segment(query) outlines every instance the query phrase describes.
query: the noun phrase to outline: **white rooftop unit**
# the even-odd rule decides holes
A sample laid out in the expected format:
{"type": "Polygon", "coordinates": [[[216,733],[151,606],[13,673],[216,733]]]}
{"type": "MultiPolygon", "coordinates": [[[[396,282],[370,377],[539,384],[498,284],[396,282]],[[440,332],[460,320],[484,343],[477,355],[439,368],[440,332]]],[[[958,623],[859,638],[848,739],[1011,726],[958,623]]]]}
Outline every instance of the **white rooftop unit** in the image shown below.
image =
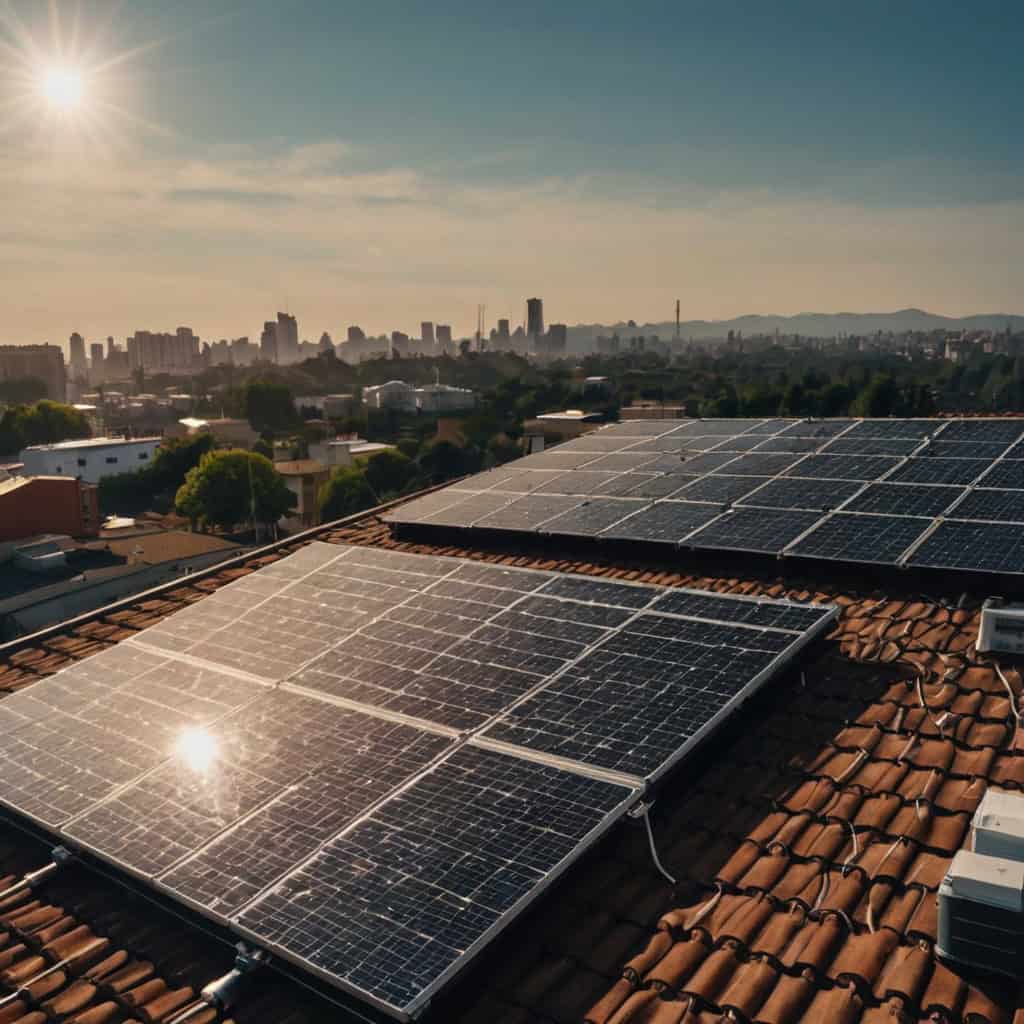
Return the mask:
{"type": "Polygon", "coordinates": [[[973,839],[973,851],[978,854],[1006,859],[1024,863],[1024,795],[996,789],[989,789],[974,814],[972,823],[973,839]]]}
{"type": "Polygon", "coordinates": [[[991,598],[983,604],[977,646],[978,652],[993,652],[1024,653],[1024,605],[1004,603],[1000,598],[991,598]]]}

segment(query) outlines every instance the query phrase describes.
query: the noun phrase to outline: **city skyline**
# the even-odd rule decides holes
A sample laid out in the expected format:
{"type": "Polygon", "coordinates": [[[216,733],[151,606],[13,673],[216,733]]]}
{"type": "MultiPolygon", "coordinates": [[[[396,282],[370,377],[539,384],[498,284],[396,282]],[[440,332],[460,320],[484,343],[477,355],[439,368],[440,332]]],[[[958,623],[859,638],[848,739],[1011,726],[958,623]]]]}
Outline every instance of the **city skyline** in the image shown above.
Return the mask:
{"type": "Polygon", "coordinates": [[[924,308],[952,315],[1015,312],[1022,267],[1016,239],[1024,223],[1020,111],[1007,101],[1022,90],[1019,53],[1024,15],[1010,5],[986,4],[987,18],[953,4],[860,5],[844,12],[796,2],[768,12],[752,6],[649,3],[630,13],[608,4],[490,10],[451,0],[412,11],[385,2],[365,11],[316,0],[285,16],[268,0],[245,4],[139,1],[116,17],[114,0],[55,0],[51,5],[15,0],[0,15],[0,36],[6,57],[0,174],[6,225],[0,248],[10,300],[0,343],[65,342],[70,332],[122,339],[146,325],[189,323],[205,338],[260,336],[258,310],[287,309],[318,331],[359,323],[371,334],[414,329],[425,318],[452,324],[458,337],[472,334],[477,306],[486,305],[489,321],[523,322],[525,296],[544,294],[563,323],[667,320],[677,297],[687,318],[723,319],[746,313],[924,308]]]}

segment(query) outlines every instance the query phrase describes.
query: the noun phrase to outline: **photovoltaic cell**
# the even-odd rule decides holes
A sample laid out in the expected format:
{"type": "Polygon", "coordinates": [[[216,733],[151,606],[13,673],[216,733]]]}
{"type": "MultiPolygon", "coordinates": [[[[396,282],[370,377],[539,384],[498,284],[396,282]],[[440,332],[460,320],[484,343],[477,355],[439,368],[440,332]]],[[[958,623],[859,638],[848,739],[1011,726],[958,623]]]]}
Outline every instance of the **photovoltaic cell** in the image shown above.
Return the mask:
{"type": "Polygon", "coordinates": [[[852,514],[841,512],[833,515],[821,523],[788,551],[789,555],[870,563],[895,564],[913,543],[921,537],[931,524],[930,519],[895,516],[852,514]]]}
{"type": "Polygon", "coordinates": [[[717,620],[730,623],[738,623],[796,631],[802,631],[815,627],[830,612],[819,606],[760,600],[743,600],[733,597],[724,597],[706,592],[680,588],[667,591],[658,598],[651,607],[651,611],[717,620]]]}
{"type": "Polygon", "coordinates": [[[986,470],[991,463],[983,460],[936,458],[911,458],[887,478],[887,482],[896,482],[950,485],[963,485],[970,484],[986,470]]]}
{"type": "Polygon", "coordinates": [[[964,501],[948,514],[951,518],[969,520],[984,520],[1024,524],[1024,491],[1016,490],[975,489],[968,493],[964,501]]]}
{"type": "Polygon", "coordinates": [[[792,437],[808,437],[819,438],[823,440],[833,437],[849,429],[854,421],[848,420],[804,420],[793,422],[780,433],[792,437]]]}
{"type": "Polygon", "coordinates": [[[739,456],[715,472],[757,477],[774,476],[796,466],[804,457],[800,454],[768,453],[757,452],[739,456]]]}
{"type": "Polygon", "coordinates": [[[641,497],[654,499],[668,497],[675,494],[688,484],[701,478],[696,475],[677,473],[653,475],[628,474],[637,477],[637,484],[622,492],[624,495],[633,498],[641,497]]]}
{"type": "Polygon", "coordinates": [[[721,513],[721,506],[671,500],[662,500],[609,528],[600,535],[607,538],[673,544],[677,544],[698,528],[705,525],[721,513]]]}
{"type": "Polygon", "coordinates": [[[935,433],[942,424],[942,420],[916,419],[868,419],[856,423],[845,436],[851,439],[860,438],[917,438],[922,439],[935,433]]]}
{"type": "Polygon", "coordinates": [[[626,451],[607,454],[599,456],[592,462],[588,463],[588,469],[605,471],[624,472],[639,470],[644,468],[658,457],[652,453],[630,452],[626,451]]]}
{"type": "Polygon", "coordinates": [[[819,513],[799,511],[737,507],[686,540],[687,546],[777,554],[820,518],[819,513]]]}
{"type": "Polygon", "coordinates": [[[688,473],[698,474],[702,475],[728,465],[744,457],[735,453],[723,452],[710,452],[683,460],[683,470],[688,473]]]}
{"type": "Polygon", "coordinates": [[[942,441],[989,442],[1008,444],[1014,442],[1024,434],[1024,421],[1009,418],[995,419],[983,419],[979,418],[953,421],[946,424],[940,435],[942,441]]]}
{"type": "Polygon", "coordinates": [[[722,475],[705,477],[688,484],[682,489],[676,492],[675,497],[684,500],[729,504],[741,498],[763,483],[767,478],[722,475]]]}
{"type": "Polygon", "coordinates": [[[994,464],[981,478],[978,482],[978,487],[989,488],[1003,488],[1024,490],[1024,460],[1003,460],[994,464]]]}
{"type": "Polygon", "coordinates": [[[379,807],[356,826],[334,840],[239,915],[237,923],[264,943],[394,1010],[410,1015],[469,951],[544,882],[565,867],[582,844],[601,832],[632,796],[630,789],[468,746],[379,807]]]}
{"type": "Polygon", "coordinates": [[[875,455],[895,456],[897,457],[908,456],[921,446],[921,439],[875,439],[860,437],[841,436],[831,441],[823,451],[824,454],[836,454],[866,456],[875,455]]]}
{"type": "Polygon", "coordinates": [[[484,516],[475,522],[476,527],[488,529],[503,529],[523,531],[532,531],[539,527],[546,521],[580,504],[580,497],[543,494],[531,494],[522,497],[500,509],[484,516]]]}
{"type": "Polygon", "coordinates": [[[868,481],[876,479],[889,471],[900,462],[898,458],[882,456],[854,456],[823,454],[809,455],[786,472],[786,476],[819,479],[838,479],[868,481]]]}
{"type": "Polygon", "coordinates": [[[863,485],[859,482],[835,480],[815,480],[795,478],[779,478],[770,481],[741,500],[739,504],[743,505],[785,509],[827,510],[835,507],[855,494],[863,485]]]}
{"type": "Polygon", "coordinates": [[[1007,449],[1007,445],[1002,443],[949,441],[941,435],[937,438],[933,439],[917,453],[917,457],[924,458],[965,458],[991,461],[1000,458],[1007,449]]]}
{"type": "Polygon", "coordinates": [[[440,526],[467,527],[471,526],[484,517],[506,506],[516,499],[514,494],[492,490],[476,494],[469,494],[442,510],[425,515],[418,520],[420,523],[440,526]]]}
{"type": "Polygon", "coordinates": [[[536,489],[535,494],[548,493],[574,495],[587,495],[593,493],[598,488],[619,476],[619,473],[580,469],[574,472],[560,474],[555,478],[536,489]]]}
{"type": "Polygon", "coordinates": [[[843,508],[843,512],[859,512],[889,515],[919,516],[934,518],[940,515],[965,493],[964,487],[879,483],[870,485],[843,508]]]}
{"type": "Polygon", "coordinates": [[[766,420],[756,424],[746,431],[747,434],[768,435],[778,434],[791,427],[795,426],[799,421],[791,419],[781,419],[776,419],[766,420]]]}
{"type": "Polygon", "coordinates": [[[574,536],[593,536],[632,514],[651,505],[650,500],[639,498],[622,498],[611,497],[589,499],[571,510],[546,522],[541,529],[546,533],[574,536]]]}
{"type": "Polygon", "coordinates": [[[1015,524],[964,522],[946,520],[938,525],[935,530],[908,559],[908,565],[956,570],[1017,574],[1024,573],[1024,530],[1015,524]]]}
{"type": "Polygon", "coordinates": [[[823,439],[808,437],[781,435],[759,440],[757,448],[758,452],[775,453],[795,453],[806,454],[817,450],[825,443],[823,439]]]}

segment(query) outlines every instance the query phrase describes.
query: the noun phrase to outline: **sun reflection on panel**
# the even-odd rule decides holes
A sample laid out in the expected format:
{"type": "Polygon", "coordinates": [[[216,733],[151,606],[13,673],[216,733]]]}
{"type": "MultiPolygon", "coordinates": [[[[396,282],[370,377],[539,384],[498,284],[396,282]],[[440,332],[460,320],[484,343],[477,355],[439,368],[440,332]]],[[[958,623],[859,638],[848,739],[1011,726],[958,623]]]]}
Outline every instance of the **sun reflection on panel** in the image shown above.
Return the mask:
{"type": "Polygon", "coordinates": [[[201,727],[186,727],[180,734],[175,744],[175,756],[186,767],[199,774],[207,775],[218,760],[219,746],[217,739],[208,730],[201,727]]]}

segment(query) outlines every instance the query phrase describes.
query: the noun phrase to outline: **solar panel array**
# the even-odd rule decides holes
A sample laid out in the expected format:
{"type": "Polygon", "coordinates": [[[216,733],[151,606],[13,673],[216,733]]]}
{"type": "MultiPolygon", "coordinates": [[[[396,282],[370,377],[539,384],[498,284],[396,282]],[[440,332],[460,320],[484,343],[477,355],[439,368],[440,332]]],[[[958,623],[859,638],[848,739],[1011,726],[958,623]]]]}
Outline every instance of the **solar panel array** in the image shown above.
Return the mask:
{"type": "Polygon", "coordinates": [[[464,560],[314,543],[121,643],[62,671],[0,703],[0,729],[6,760],[0,802],[263,946],[400,1019],[410,1017],[482,946],[633,804],[648,782],[662,774],[833,619],[835,609],[499,567],[464,560]]]}
{"type": "Polygon", "coordinates": [[[975,419],[697,420],[639,420],[615,424],[462,481],[393,509],[385,518],[398,527],[522,531],[536,534],[664,544],[676,548],[749,552],[781,557],[1024,575],[1024,544],[1016,539],[1024,520],[1024,419],[975,419]]]}

